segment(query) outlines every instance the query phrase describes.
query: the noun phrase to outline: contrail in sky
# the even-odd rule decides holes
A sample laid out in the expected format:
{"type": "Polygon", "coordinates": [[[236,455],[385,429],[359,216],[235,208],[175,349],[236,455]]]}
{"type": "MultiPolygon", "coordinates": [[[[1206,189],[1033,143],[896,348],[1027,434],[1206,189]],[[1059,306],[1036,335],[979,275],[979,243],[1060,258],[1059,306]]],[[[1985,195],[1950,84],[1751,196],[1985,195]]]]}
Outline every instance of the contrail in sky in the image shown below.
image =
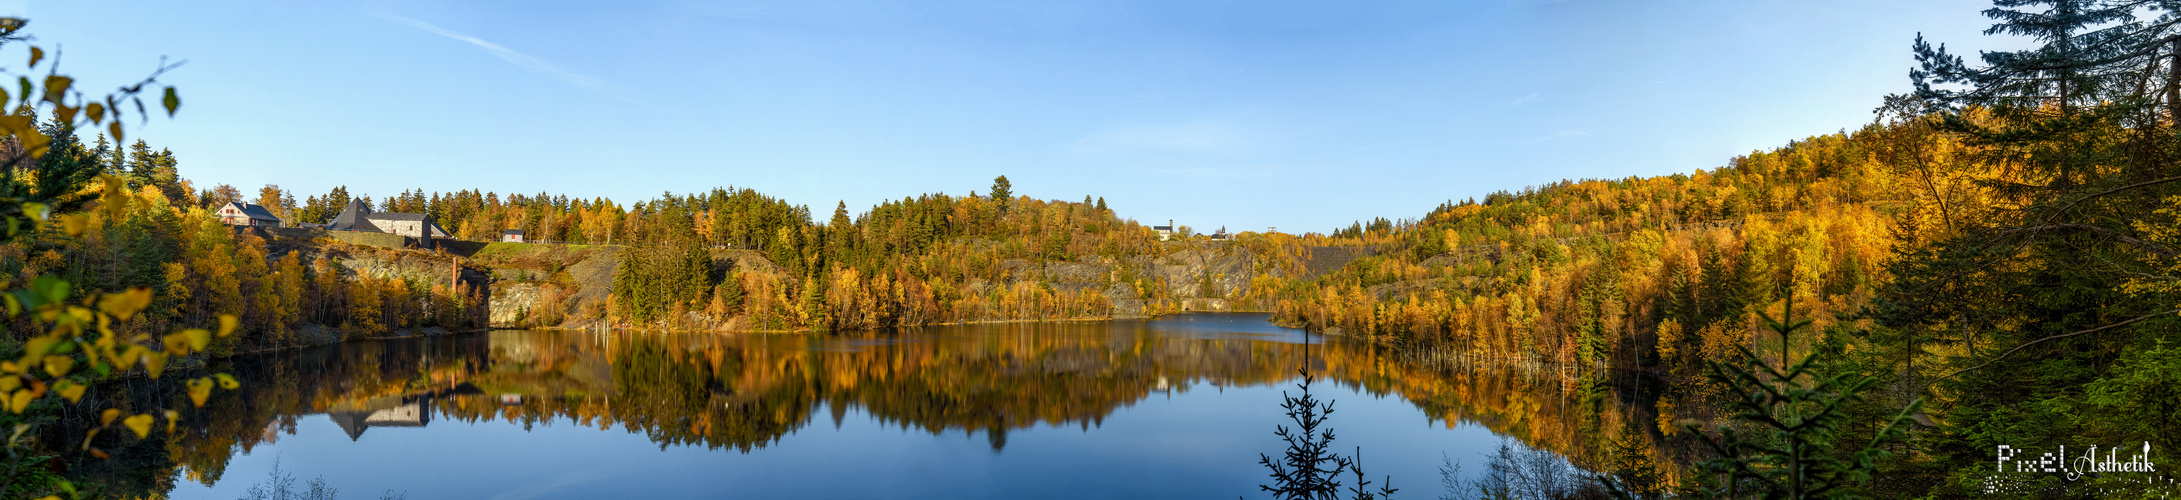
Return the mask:
{"type": "Polygon", "coordinates": [[[377,14],[376,17],[408,26],[474,45],[513,65],[539,75],[555,79],[579,88],[614,95],[619,93],[609,91],[606,81],[566,70],[540,58],[514,50],[498,44],[461,33],[445,29],[425,22],[390,14],[377,14]]]}

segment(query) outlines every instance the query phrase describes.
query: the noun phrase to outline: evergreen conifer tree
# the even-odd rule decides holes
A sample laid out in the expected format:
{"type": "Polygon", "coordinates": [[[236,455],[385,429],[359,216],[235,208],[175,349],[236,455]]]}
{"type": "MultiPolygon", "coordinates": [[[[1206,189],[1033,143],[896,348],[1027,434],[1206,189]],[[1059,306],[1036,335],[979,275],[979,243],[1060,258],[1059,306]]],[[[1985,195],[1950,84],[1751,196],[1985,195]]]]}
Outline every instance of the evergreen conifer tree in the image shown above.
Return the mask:
{"type": "Polygon", "coordinates": [[[990,198],[997,203],[1003,213],[1005,212],[1013,200],[1014,196],[1011,190],[1011,182],[1003,175],[995,178],[990,190],[990,198]]]}

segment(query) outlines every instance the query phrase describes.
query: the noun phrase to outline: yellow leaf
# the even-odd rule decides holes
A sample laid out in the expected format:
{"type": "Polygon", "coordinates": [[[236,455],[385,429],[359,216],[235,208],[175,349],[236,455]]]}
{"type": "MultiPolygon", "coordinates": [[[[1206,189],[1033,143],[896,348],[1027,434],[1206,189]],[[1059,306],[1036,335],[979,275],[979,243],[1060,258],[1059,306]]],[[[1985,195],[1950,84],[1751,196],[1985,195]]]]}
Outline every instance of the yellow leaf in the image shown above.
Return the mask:
{"type": "Polygon", "coordinates": [[[33,129],[26,132],[17,133],[16,136],[32,157],[42,157],[50,148],[52,141],[51,137],[38,130],[33,129]]]}
{"type": "Polygon", "coordinates": [[[32,46],[30,49],[30,56],[28,64],[29,67],[34,68],[45,56],[44,51],[38,47],[32,46]]]}
{"type": "Polygon", "coordinates": [[[0,393],[7,393],[21,387],[21,377],[13,375],[0,376],[0,393]]]}
{"type": "Polygon", "coordinates": [[[81,398],[87,390],[87,386],[70,382],[65,382],[61,384],[56,384],[59,394],[68,400],[72,403],[79,402],[81,398]]]}
{"type": "Polygon", "coordinates": [[[33,156],[41,156],[49,146],[51,139],[36,127],[36,123],[33,116],[23,115],[0,116],[0,130],[17,136],[25,148],[31,152],[33,156]]]}
{"type": "Polygon", "coordinates": [[[155,380],[160,378],[167,360],[167,354],[158,352],[144,352],[142,355],[145,368],[149,376],[155,380]]]}
{"type": "Polygon", "coordinates": [[[0,361],[0,372],[20,374],[24,371],[21,365],[13,361],[0,361]]]}
{"type": "Polygon", "coordinates": [[[64,232],[70,236],[80,236],[86,227],[88,222],[88,217],[83,214],[64,214],[59,216],[64,232]]]}
{"type": "Polygon", "coordinates": [[[103,104],[98,102],[93,102],[88,104],[84,107],[87,118],[91,120],[93,124],[98,124],[102,123],[105,116],[105,108],[103,104]]]}
{"type": "Polygon", "coordinates": [[[100,417],[101,427],[109,425],[122,414],[121,410],[113,408],[108,408],[102,412],[100,417]]]}
{"type": "Polygon", "coordinates": [[[12,134],[19,134],[31,131],[36,130],[35,125],[34,118],[26,115],[6,115],[0,117],[0,131],[4,131],[12,134]]]}
{"type": "MultiPolygon", "coordinates": [[[[123,129],[121,121],[118,117],[108,124],[108,129],[109,135],[113,136],[117,143],[123,142],[123,129]]],[[[0,102],[5,102],[5,95],[0,95],[0,102]]],[[[0,94],[4,94],[4,92],[0,92],[0,94]]]]}
{"type": "Polygon", "coordinates": [[[201,377],[186,382],[187,392],[193,403],[197,407],[202,407],[208,398],[213,388],[213,381],[208,377],[201,377]]]}
{"type": "MultiPolygon", "coordinates": [[[[111,456],[101,450],[93,448],[88,451],[95,457],[103,460],[106,459],[110,459],[111,456]]],[[[46,498],[53,498],[57,499],[60,497],[54,496],[50,496],[46,498]]]]}
{"type": "Polygon", "coordinates": [[[236,328],[239,321],[236,316],[228,314],[223,314],[219,316],[220,326],[216,335],[224,338],[232,333],[236,328]]]}
{"type": "Polygon", "coordinates": [[[165,335],[162,340],[163,345],[167,354],[176,356],[187,355],[190,342],[187,335],[180,332],[165,335]]]}
{"type": "Polygon", "coordinates": [[[141,438],[147,437],[151,429],[151,426],[156,418],[149,414],[139,414],[123,419],[124,425],[141,438]]]}
{"type": "Polygon", "coordinates": [[[59,75],[50,75],[45,78],[44,99],[58,106],[64,105],[66,93],[72,85],[73,79],[67,76],[59,75]]]}
{"type": "Polygon", "coordinates": [[[136,313],[148,307],[152,299],[152,290],[147,287],[136,287],[119,293],[107,294],[102,297],[99,303],[100,310],[117,318],[125,321],[129,319],[136,313]]]}
{"type": "Polygon", "coordinates": [[[72,368],[75,361],[72,357],[57,355],[49,355],[44,358],[44,365],[45,371],[55,377],[63,376],[69,373],[72,368]]]}
{"type": "Polygon", "coordinates": [[[218,381],[219,385],[222,389],[233,390],[239,387],[239,381],[229,374],[223,373],[217,373],[212,376],[218,381]]]}
{"type": "Polygon", "coordinates": [[[25,341],[24,348],[24,359],[26,364],[30,360],[38,359],[48,353],[61,340],[56,336],[39,336],[25,341]]]}
{"type": "Polygon", "coordinates": [[[207,348],[212,337],[212,333],[202,329],[187,329],[182,332],[187,338],[193,351],[202,351],[207,348]]]}
{"type": "Polygon", "coordinates": [[[180,414],[174,410],[169,409],[164,411],[167,424],[167,431],[169,434],[173,434],[175,425],[181,418],[180,414]]]}
{"type": "Polygon", "coordinates": [[[9,395],[8,406],[9,411],[16,413],[21,413],[27,406],[34,397],[33,391],[25,389],[16,391],[9,395]]]}
{"type": "Polygon", "coordinates": [[[149,351],[141,346],[132,345],[115,356],[115,365],[119,368],[124,370],[135,364],[140,357],[149,351]]]}

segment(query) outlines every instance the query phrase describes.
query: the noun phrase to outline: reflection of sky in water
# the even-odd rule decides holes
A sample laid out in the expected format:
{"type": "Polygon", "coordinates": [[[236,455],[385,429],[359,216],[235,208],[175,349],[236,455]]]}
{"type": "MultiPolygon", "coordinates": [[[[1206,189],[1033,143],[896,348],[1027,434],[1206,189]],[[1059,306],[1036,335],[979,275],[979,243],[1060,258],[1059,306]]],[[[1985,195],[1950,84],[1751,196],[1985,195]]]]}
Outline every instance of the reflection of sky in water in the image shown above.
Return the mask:
{"type": "MultiPolygon", "coordinates": [[[[437,417],[424,427],[372,427],[354,442],[326,414],[299,416],[296,434],[236,456],[212,488],[181,478],[173,498],[235,498],[265,475],[276,459],[301,482],[321,475],[346,498],[376,498],[382,489],[404,490],[410,499],[655,498],[999,498],[1262,497],[1256,486],[1268,480],[1256,456],[1283,451],[1273,427],[1287,423],[1279,409],[1282,391],[1294,391],[1293,379],[1276,386],[1218,386],[1198,380],[1175,380],[1176,385],[1115,409],[1097,424],[1038,425],[1008,432],[1003,450],[995,451],[985,431],[948,430],[939,435],[886,422],[852,406],[836,425],[828,407],[810,412],[812,421],[768,447],[745,454],[732,449],[660,445],[617,424],[605,430],[556,419],[532,425],[496,420],[469,423],[437,417]]],[[[1343,454],[1362,446],[1365,470],[1379,482],[1388,474],[1405,496],[1434,497],[1439,493],[1436,469],[1443,454],[1464,460],[1471,472],[1482,468],[1477,455],[1496,445],[1498,439],[1482,427],[1467,423],[1450,429],[1395,396],[1376,397],[1322,380],[1312,391],[1338,402],[1331,423],[1343,454]]],[[[1185,315],[1153,321],[1112,323],[1115,332],[1149,329],[1180,338],[1304,342],[1300,333],[1263,324],[1263,315],[1185,315]]],[[[860,339],[853,342],[808,342],[809,348],[883,349],[892,339],[860,339]]]]}

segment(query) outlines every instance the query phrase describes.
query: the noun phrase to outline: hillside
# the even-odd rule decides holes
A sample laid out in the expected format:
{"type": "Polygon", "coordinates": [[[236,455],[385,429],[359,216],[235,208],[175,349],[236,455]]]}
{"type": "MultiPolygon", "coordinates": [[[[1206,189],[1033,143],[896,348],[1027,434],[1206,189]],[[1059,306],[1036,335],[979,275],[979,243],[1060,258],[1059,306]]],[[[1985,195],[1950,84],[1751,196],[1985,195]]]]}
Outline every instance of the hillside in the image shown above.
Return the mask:
{"type": "MultiPolygon", "coordinates": [[[[1310,274],[1308,268],[1331,269],[1355,257],[1348,249],[1328,248],[1309,259],[1284,258],[1280,244],[1265,236],[1249,234],[1232,241],[1153,241],[1134,252],[1077,254],[1066,258],[1010,257],[1008,242],[965,236],[939,244],[916,258],[918,264],[958,262],[935,270],[877,268],[874,274],[840,262],[817,278],[804,279],[756,249],[704,248],[702,264],[677,266],[687,280],[704,280],[696,295],[686,299],[623,305],[628,289],[615,294],[616,280],[660,279],[630,276],[661,252],[659,248],[521,243],[487,243],[469,255],[470,263],[490,270],[492,277],[492,326],[577,328],[630,327],[726,331],[861,329],[937,324],[1030,320],[1131,318],[1177,311],[1267,311],[1278,288],[1310,274]],[[669,310],[665,315],[642,321],[622,313],[649,306],[669,310]],[[803,302],[806,291],[821,295],[812,302],[803,302]]],[[[677,259],[693,259],[686,254],[668,254],[677,259]]]]}
{"type": "Polygon", "coordinates": [[[1739,158],[1727,167],[1672,176],[1558,183],[1517,193],[1495,193],[1482,202],[1448,203],[1413,224],[1362,236],[1387,240],[1382,250],[1313,281],[1310,298],[1280,303],[1280,319],[1310,328],[1426,345],[1447,345],[1474,356],[1535,362],[1689,369],[1700,359],[1717,359],[1724,347],[1748,343],[1758,311],[1776,311],[1789,296],[1828,328],[1868,304],[1896,243],[1895,219],[1912,199],[1890,168],[1872,159],[1871,131],[1823,136],[1739,158]]]}

